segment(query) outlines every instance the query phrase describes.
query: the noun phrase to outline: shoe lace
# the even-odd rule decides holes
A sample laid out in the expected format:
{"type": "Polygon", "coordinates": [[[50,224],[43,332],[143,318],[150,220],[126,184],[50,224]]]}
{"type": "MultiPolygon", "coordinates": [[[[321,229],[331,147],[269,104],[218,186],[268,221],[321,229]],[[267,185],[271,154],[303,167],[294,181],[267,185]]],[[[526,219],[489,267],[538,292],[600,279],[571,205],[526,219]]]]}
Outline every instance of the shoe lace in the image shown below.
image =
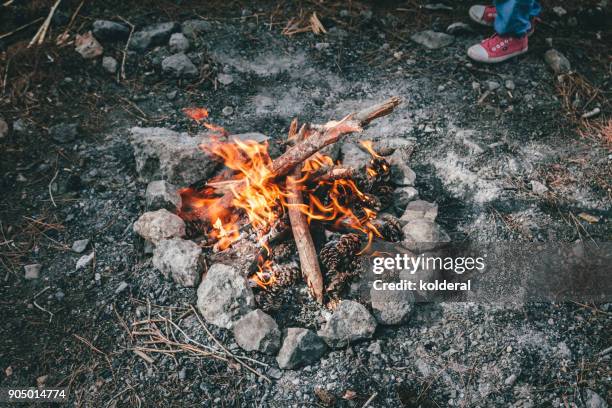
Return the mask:
{"type": "Polygon", "coordinates": [[[506,40],[510,41],[512,40],[511,36],[510,38],[503,37],[496,33],[493,34],[493,35],[482,41],[482,46],[486,48],[487,49],[491,49],[502,41],[506,40]]]}

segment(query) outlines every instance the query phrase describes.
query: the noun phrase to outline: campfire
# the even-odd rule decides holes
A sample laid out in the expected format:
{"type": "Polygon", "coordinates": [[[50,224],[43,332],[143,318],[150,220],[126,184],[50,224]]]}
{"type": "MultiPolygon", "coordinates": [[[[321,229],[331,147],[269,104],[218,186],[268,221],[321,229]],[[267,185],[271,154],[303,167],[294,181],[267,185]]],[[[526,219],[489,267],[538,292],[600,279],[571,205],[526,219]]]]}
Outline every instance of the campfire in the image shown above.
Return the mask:
{"type": "Polygon", "coordinates": [[[285,152],[275,159],[270,156],[267,142],[234,139],[222,128],[208,122],[208,111],[202,108],[186,109],[185,114],[213,132],[213,142],[199,147],[223,162],[225,167],[218,175],[207,181],[202,188],[187,187],[180,190],[183,205],[178,215],[193,226],[194,235],[205,237],[204,244],[214,252],[228,251],[254,232],[260,251],[248,282],[265,290],[277,283],[278,267],[273,263],[274,245],[292,233],[299,256],[301,272],[311,295],[317,302],[323,303],[326,296],[338,290],[349,277],[345,271],[338,270],[339,257],[345,257],[345,261],[366,252],[374,239],[394,240],[402,228],[376,216],[389,202],[393,189],[389,182],[390,164],[375,151],[371,142],[361,141],[362,148],[372,156],[368,164],[364,169],[349,168],[320,150],[341,140],[344,135],[359,132],[373,120],[389,114],[401,101],[395,97],[384,102],[323,125],[301,124],[294,118],[288,133],[285,152]],[[344,234],[332,245],[325,245],[318,256],[311,230],[324,230],[344,234]],[[319,264],[324,265],[325,277],[319,264]]]}

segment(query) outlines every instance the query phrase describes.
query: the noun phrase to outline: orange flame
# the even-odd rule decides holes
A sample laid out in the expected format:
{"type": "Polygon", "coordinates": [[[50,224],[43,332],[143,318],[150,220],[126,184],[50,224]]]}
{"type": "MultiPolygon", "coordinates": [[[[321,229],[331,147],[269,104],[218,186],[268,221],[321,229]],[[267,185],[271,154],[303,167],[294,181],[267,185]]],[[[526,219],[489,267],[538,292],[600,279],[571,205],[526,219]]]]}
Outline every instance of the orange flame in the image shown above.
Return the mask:
{"type": "MultiPolygon", "coordinates": [[[[234,209],[241,209],[258,235],[260,243],[266,250],[268,258],[272,255],[270,249],[263,237],[290,206],[287,199],[291,194],[285,185],[272,170],[272,160],[269,155],[267,143],[260,143],[250,140],[221,140],[217,137],[211,142],[199,147],[221,159],[225,166],[232,171],[228,176],[199,191],[187,188],[182,190],[183,204],[182,217],[190,219],[204,219],[211,227],[209,235],[216,240],[215,249],[220,250],[228,249],[240,236],[239,216],[234,209]],[[233,197],[230,209],[222,205],[214,184],[230,189],[233,197]],[[237,189],[238,181],[243,188],[237,189]]],[[[299,210],[306,215],[309,222],[314,220],[326,223],[343,230],[348,229],[358,231],[367,236],[368,243],[362,251],[367,250],[374,237],[381,237],[380,233],[371,221],[377,216],[375,211],[367,207],[368,196],[359,189],[352,179],[337,179],[332,181],[316,180],[313,176],[317,171],[333,166],[334,162],[330,157],[316,152],[302,166],[302,176],[298,179],[287,179],[303,192],[307,203],[299,206],[299,210]],[[352,208],[355,204],[359,204],[358,211],[352,208]],[[325,197],[324,203],[319,197],[325,197]]],[[[258,264],[258,271],[250,278],[256,285],[264,288],[276,282],[272,262],[260,257],[258,264]]],[[[200,108],[183,110],[187,115],[198,122],[208,117],[208,110],[200,108]]],[[[361,142],[375,159],[380,157],[372,148],[371,142],[361,142]]],[[[210,123],[203,123],[207,128],[227,134],[226,130],[210,123]]],[[[295,122],[291,128],[298,128],[295,122]]]]}

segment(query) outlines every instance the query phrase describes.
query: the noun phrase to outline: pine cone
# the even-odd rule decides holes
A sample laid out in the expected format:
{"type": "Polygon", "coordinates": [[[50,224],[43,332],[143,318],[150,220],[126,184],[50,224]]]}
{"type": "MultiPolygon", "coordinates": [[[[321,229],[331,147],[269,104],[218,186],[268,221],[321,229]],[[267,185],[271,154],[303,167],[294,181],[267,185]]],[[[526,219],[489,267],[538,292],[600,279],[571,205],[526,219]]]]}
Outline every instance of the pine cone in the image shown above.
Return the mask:
{"type": "Polygon", "coordinates": [[[402,226],[399,220],[395,217],[389,214],[382,214],[376,221],[376,225],[378,230],[382,236],[385,241],[394,242],[398,242],[403,239],[403,235],[402,226]]]}
{"type": "Polygon", "coordinates": [[[344,271],[349,267],[355,255],[359,250],[361,245],[359,235],[354,233],[343,234],[339,239],[327,242],[320,252],[320,259],[322,264],[327,271],[331,273],[336,273],[344,271]]]}
{"type": "Polygon", "coordinates": [[[378,187],[374,193],[378,198],[380,202],[380,209],[384,209],[392,207],[393,203],[393,199],[394,189],[391,185],[382,185],[378,187]]]}

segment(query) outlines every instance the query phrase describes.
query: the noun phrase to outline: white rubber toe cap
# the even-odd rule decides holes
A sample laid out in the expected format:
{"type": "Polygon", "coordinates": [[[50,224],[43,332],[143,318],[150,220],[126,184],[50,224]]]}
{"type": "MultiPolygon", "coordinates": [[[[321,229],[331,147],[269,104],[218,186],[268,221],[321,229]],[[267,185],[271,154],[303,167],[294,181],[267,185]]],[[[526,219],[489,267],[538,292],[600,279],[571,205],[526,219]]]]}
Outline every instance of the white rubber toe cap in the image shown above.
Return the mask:
{"type": "Polygon", "coordinates": [[[483,62],[489,62],[489,57],[487,51],[480,44],[476,44],[476,45],[471,46],[467,51],[468,56],[471,58],[476,61],[483,62]]]}

